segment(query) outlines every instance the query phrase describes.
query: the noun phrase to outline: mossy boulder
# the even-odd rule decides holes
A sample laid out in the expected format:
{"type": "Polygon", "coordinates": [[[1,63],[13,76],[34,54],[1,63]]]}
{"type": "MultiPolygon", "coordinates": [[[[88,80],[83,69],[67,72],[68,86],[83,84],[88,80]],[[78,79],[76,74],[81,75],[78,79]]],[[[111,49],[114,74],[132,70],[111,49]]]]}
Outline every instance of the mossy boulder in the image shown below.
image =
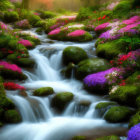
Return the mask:
{"type": "Polygon", "coordinates": [[[59,111],[63,111],[66,106],[73,100],[74,95],[72,93],[68,92],[60,92],[62,93],[58,93],[53,97],[52,102],[52,106],[59,110],[59,111]]]}
{"type": "Polygon", "coordinates": [[[32,15],[29,15],[28,19],[30,24],[34,27],[35,27],[37,22],[41,20],[39,16],[31,14],[32,15]]]}
{"type": "Polygon", "coordinates": [[[54,92],[53,88],[49,87],[42,87],[44,88],[40,88],[34,91],[33,94],[35,96],[45,96],[52,95],[54,92]]]}
{"type": "Polygon", "coordinates": [[[82,48],[73,46],[68,46],[70,47],[65,48],[63,52],[63,61],[66,65],[67,64],[71,62],[75,63],[76,64],[83,60],[88,58],[87,54],[82,48]]]}
{"type": "Polygon", "coordinates": [[[127,85],[125,86],[119,86],[116,91],[111,94],[110,95],[110,99],[121,103],[123,104],[127,104],[131,106],[135,106],[136,105],[135,101],[136,103],[136,99],[140,94],[140,87],[138,86],[131,85],[127,85]]]}
{"type": "Polygon", "coordinates": [[[130,118],[129,124],[129,128],[130,128],[139,123],[140,123],[140,111],[137,112],[137,113],[130,118]]]}
{"type": "Polygon", "coordinates": [[[8,123],[17,123],[21,122],[21,117],[19,113],[15,110],[7,110],[4,115],[4,120],[8,123]]]}
{"type": "Polygon", "coordinates": [[[128,47],[128,43],[126,43],[126,42],[119,39],[111,41],[101,44],[98,44],[97,47],[96,52],[99,57],[108,58],[106,59],[111,59],[118,56],[118,55],[126,52],[126,48],[128,47]]]}
{"type": "Polygon", "coordinates": [[[86,140],[86,137],[84,136],[75,136],[71,139],[74,140],[86,140]]]}
{"type": "Polygon", "coordinates": [[[129,120],[130,116],[135,112],[133,110],[127,107],[123,106],[114,106],[116,107],[111,107],[106,113],[104,117],[108,122],[115,123],[121,122],[129,120]]]}
{"type": "Polygon", "coordinates": [[[85,107],[89,107],[91,104],[92,103],[88,100],[80,100],[82,101],[78,102],[78,105],[85,107]]]}
{"type": "Polygon", "coordinates": [[[40,27],[36,29],[36,31],[40,36],[43,32],[43,28],[40,27]]]}
{"type": "Polygon", "coordinates": [[[0,72],[2,77],[9,80],[21,80],[19,81],[24,80],[28,79],[27,78],[27,76],[25,74],[14,71],[13,71],[9,69],[1,69],[0,72]]]}
{"type": "Polygon", "coordinates": [[[11,22],[15,22],[19,20],[19,16],[17,12],[13,11],[9,12],[10,11],[6,11],[4,14],[4,21],[10,23],[11,22]]]}
{"type": "Polygon", "coordinates": [[[114,135],[110,136],[106,136],[99,138],[95,139],[98,140],[119,140],[121,139],[117,136],[114,135]]]}
{"type": "Polygon", "coordinates": [[[113,106],[116,106],[118,104],[114,102],[102,102],[98,103],[95,107],[95,109],[99,112],[97,113],[101,116],[103,116],[106,111],[113,106]]]}
{"type": "Polygon", "coordinates": [[[33,59],[27,58],[17,58],[17,54],[11,54],[7,56],[7,61],[9,61],[18,65],[18,66],[30,68],[33,68],[35,64],[35,61],[33,59]]]}
{"type": "Polygon", "coordinates": [[[67,67],[61,70],[61,74],[66,77],[70,78],[72,76],[72,72],[75,70],[76,66],[74,63],[69,63],[67,67]]]}
{"type": "Polygon", "coordinates": [[[106,70],[110,68],[110,64],[104,59],[96,58],[92,58],[84,60],[79,63],[78,64],[76,70],[76,76],[78,79],[82,79],[86,76],[90,74],[106,70]]]}
{"type": "Polygon", "coordinates": [[[53,18],[57,15],[56,14],[50,11],[43,11],[40,16],[40,17],[44,19],[53,18]]]}
{"type": "Polygon", "coordinates": [[[0,108],[7,109],[14,109],[15,107],[14,103],[4,95],[0,95],[0,108]]]}

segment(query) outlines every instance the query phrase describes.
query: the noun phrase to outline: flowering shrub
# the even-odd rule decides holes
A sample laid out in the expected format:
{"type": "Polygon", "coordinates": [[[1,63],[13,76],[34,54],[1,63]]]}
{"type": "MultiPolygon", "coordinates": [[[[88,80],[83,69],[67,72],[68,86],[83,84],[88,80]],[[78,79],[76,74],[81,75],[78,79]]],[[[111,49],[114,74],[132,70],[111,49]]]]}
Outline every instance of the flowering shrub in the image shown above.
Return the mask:
{"type": "Polygon", "coordinates": [[[52,30],[52,31],[47,34],[49,35],[56,35],[60,33],[61,29],[60,28],[56,28],[58,29],[52,30]]]}
{"type": "Polygon", "coordinates": [[[68,34],[69,37],[75,37],[84,35],[86,32],[87,31],[81,30],[76,30],[68,34]]]}
{"type": "Polygon", "coordinates": [[[129,19],[123,21],[123,23],[128,25],[131,24],[135,23],[139,21],[140,21],[140,16],[134,16],[129,19]]]}
{"type": "Polygon", "coordinates": [[[60,27],[65,25],[65,23],[63,22],[58,22],[58,23],[51,26],[50,29],[53,30],[60,27]]]}
{"type": "Polygon", "coordinates": [[[7,25],[2,22],[0,22],[0,29],[8,30],[6,29],[8,29],[7,25]]]}
{"type": "Polygon", "coordinates": [[[1,65],[0,69],[7,69],[18,72],[19,73],[23,72],[22,71],[21,68],[20,68],[16,65],[15,64],[11,64],[5,61],[0,61],[0,67],[1,65]]]}
{"type": "Polygon", "coordinates": [[[16,22],[16,26],[23,29],[29,29],[30,27],[29,21],[27,19],[23,19],[25,20],[22,20],[18,22],[16,22]]]}
{"type": "Polygon", "coordinates": [[[111,73],[113,73],[113,76],[115,72],[115,77],[118,70],[119,72],[119,69],[114,67],[112,68],[105,71],[100,72],[93,74],[91,74],[84,78],[84,84],[89,87],[92,87],[93,85],[93,87],[97,85],[101,86],[102,87],[106,86],[104,85],[108,83],[106,82],[108,82],[106,77],[108,76],[105,76],[111,73]]]}
{"type": "Polygon", "coordinates": [[[95,29],[95,31],[102,30],[106,28],[107,26],[108,28],[109,22],[105,23],[102,23],[104,24],[98,25],[95,29]]]}
{"type": "Polygon", "coordinates": [[[116,7],[119,3],[120,2],[114,2],[109,5],[107,7],[108,10],[113,10],[115,6],[116,7]]]}
{"type": "Polygon", "coordinates": [[[25,88],[24,87],[12,82],[7,82],[3,83],[5,89],[10,90],[25,90],[25,88]]]}
{"type": "Polygon", "coordinates": [[[140,136],[140,123],[132,127],[129,131],[127,136],[127,140],[139,140],[140,136]]]}
{"type": "Polygon", "coordinates": [[[26,47],[32,47],[32,43],[28,40],[21,39],[17,42],[20,44],[24,45],[26,47]]]}

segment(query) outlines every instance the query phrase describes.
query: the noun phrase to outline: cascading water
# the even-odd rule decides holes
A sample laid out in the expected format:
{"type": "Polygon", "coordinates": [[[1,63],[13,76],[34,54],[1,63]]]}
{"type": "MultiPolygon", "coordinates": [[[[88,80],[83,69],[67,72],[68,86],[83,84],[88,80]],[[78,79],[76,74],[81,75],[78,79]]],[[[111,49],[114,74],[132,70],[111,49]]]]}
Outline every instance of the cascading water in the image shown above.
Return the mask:
{"type": "Polygon", "coordinates": [[[56,41],[52,44],[46,43],[49,39],[44,35],[38,37],[42,40],[42,44],[38,46],[33,50],[29,52],[31,57],[35,60],[36,64],[35,70],[31,73],[27,71],[23,70],[26,75],[27,75],[28,79],[25,84],[21,84],[27,89],[28,97],[23,97],[16,94],[11,94],[11,92],[7,92],[7,96],[12,99],[21,114],[22,118],[22,123],[13,125],[8,125],[3,128],[0,132],[0,140],[68,140],[75,135],[79,134],[83,132],[92,131],[93,135],[102,135],[104,130],[109,129],[123,128],[125,126],[122,124],[108,124],[105,120],[101,118],[97,118],[95,110],[95,106],[99,101],[104,100],[99,97],[88,94],[89,93],[82,89],[82,83],[74,79],[65,80],[61,77],[60,73],[62,66],[62,51],[65,47],[70,46],[78,46],[84,49],[88,52],[89,49],[93,48],[93,42],[83,43],[77,43],[56,41]],[[53,95],[43,98],[32,96],[32,90],[42,87],[46,87],[47,86],[53,87],[56,93],[66,91],[72,92],[75,96],[74,101],[69,104],[69,105],[61,115],[59,115],[51,108],[50,101],[53,95]],[[78,101],[79,102],[83,100],[88,100],[92,103],[89,108],[82,108],[77,105],[78,101]]]}

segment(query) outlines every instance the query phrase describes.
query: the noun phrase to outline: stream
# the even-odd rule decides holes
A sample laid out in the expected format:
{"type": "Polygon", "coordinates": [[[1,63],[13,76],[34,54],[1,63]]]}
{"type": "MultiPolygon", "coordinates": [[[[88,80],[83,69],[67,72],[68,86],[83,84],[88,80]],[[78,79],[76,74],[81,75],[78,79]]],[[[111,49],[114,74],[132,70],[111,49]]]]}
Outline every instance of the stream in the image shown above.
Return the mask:
{"type": "Polygon", "coordinates": [[[0,130],[0,140],[70,140],[73,136],[78,135],[86,135],[93,138],[92,140],[96,137],[109,134],[113,134],[117,133],[119,134],[127,128],[127,124],[122,124],[118,123],[114,124],[106,122],[103,118],[99,118],[95,109],[96,104],[102,101],[106,101],[103,97],[90,94],[85,90],[83,88],[83,83],[75,79],[73,73],[70,79],[63,78],[60,72],[64,67],[62,63],[62,53],[64,48],[68,46],[78,46],[84,49],[88,53],[89,57],[96,57],[95,52],[94,41],[83,43],[66,42],[58,41],[51,42],[52,40],[47,38],[46,34],[39,35],[35,33],[35,30],[27,31],[28,32],[34,34],[41,40],[41,45],[39,45],[34,49],[29,51],[30,57],[34,59],[36,63],[36,68],[32,71],[23,69],[23,72],[27,75],[28,79],[23,83],[19,83],[27,89],[28,97],[23,97],[18,95],[17,91],[7,91],[7,96],[14,102],[22,117],[22,123],[11,125],[7,125],[0,130]],[[46,87],[48,86],[54,89],[55,93],[68,91],[74,93],[74,99],[61,114],[57,113],[51,106],[51,100],[53,95],[46,97],[40,97],[32,96],[33,90],[42,87],[46,87]],[[87,100],[91,102],[89,108],[77,105],[81,101],[87,100]]]}

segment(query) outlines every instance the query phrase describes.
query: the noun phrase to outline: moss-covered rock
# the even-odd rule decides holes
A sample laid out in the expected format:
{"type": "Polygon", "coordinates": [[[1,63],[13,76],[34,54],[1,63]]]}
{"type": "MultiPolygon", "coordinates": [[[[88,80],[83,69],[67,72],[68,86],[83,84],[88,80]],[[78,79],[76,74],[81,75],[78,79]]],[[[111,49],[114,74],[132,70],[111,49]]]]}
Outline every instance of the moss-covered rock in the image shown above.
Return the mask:
{"type": "Polygon", "coordinates": [[[4,115],[4,120],[8,123],[17,123],[21,122],[21,117],[19,113],[15,110],[7,110],[4,115]]]}
{"type": "Polygon", "coordinates": [[[114,135],[110,136],[106,136],[99,138],[95,139],[98,140],[119,140],[121,139],[117,136],[114,135]]]}
{"type": "Polygon", "coordinates": [[[115,40],[107,42],[102,44],[98,44],[96,51],[96,52],[99,57],[108,58],[106,59],[111,59],[117,56],[122,53],[125,53],[126,51],[126,49],[128,45],[127,43],[119,39],[117,40],[115,40]]]}
{"type": "Polygon", "coordinates": [[[17,54],[11,54],[7,56],[7,61],[17,64],[17,65],[22,67],[33,68],[35,64],[35,61],[33,59],[27,58],[18,58],[17,60],[17,54]]]}
{"type": "Polygon", "coordinates": [[[39,16],[31,14],[32,15],[29,15],[28,19],[30,24],[34,27],[35,27],[36,23],[41,20],[39,16]]]}
{"type": "Polygon", "coordinates": [[[75,69],[76,65],[73,63],[69,63],[67,67],[61,70],[61,74],[66,77],[70,78],[72,75],[72,73],[75,69]]]}
{"type": "Polygon", "coordinates": [[[36,29],[36,31],[40,36],[43,32],[43,28],[40,27],[36,29]]]}
{"type": "Polygon", "coordinates": [[[82,48],[73,46],[68,46],[70,47],[65,48],[63,52],[63,61],[66,65],[67,64],[71,62],[75,63],[76,64],[83,60],[88,58],[87,54],[82,48]]]}
{"type": "Polygon", "coordinates": [[[82,79],[86,76],[90,74],[106,70],[110,68],[110,65],[106,60],[98,58],[90,58],[92,59],[87,59],[80,62],[77,67],[76,70],[76,76],[78,79],[82,79]]]}
{"type": "Polygon", "coordinates": [[[6,0],[1,0],[0,3],[0,9],[1,11],[5,11],[5,10],[14,8],[14,6],[10,1],[6,0]]]}
{"type": "Polygon", "coordinates": [[[129,122],[129,128],[130,128],[139,123],[140,123],[140,111],[139,111],[134,115],[132,116],[129,122]]]}
{"type": "Polygon", "coordinates": [[[6,11],[4,14],[4,18],[5,22],[9,22],[7,23],[12,22],[14,22],[19,20],[19,16],[17,12],[13,11],[9,12],[10,11],[6,11]]]}
{"type": "Polygon", "coordinates": [[[9,69],[1,69],[0,72],[2,77],[9,80],[21,80],[19,81],[24,80],[28,79],[27,78],[27,76],[25,74],[14,71],[13,71],[9,69]]]}
{"type": "Polygon", "coordinates": [[[111,107],[106,113],[104,117],[105,119],[106,120],[110,122],[115,123],[121,122],[129,120],[130,116],[133,114],[133,110],[127,107],[123,106],[114,106],[116,107],[111,107]]]}
{"type": "Polygon", "coordinates": [[[71,139],[74,140],[86,140],[86,137],[84,136],[75,136],[71,139]]]}
{"type": "Polygon", "coordinates": [[[15,107],[14,103],[4,95],[1,95],[0,98],[0,108],[7,109],[14,109],[15,107]]]}
{"type": "Polygon", "coordinates": [[[40,88],[34,91],[33,94],[35,96],[45,96],[52,95],[54,92],[53,88],[49,87],[42,87],[44,88],[40,88]]]}
{"type": "Polygon", "coordinates": [[[78,105],[86,107],[89,107],[91,103],[89,100],[81,100],[78,104],[78,105]]]}
{"type": "Polygon", "coordinates": [[[59,110],[59,111],[63,111],[66,106],[67,104],[68,106],[68,102],[69,104],[72,100],[74,96],[72,93],[68,92],[60,92],[62,93],[58,93],[53,97],[52,102],[52,106],[59,110]]]}
{"type": "Polygon", "coordinates": [[[128,86],[119,86],[116,91],[111,94],[110,95],[110,99],[116,101],[117,101],[123,104],[127,104],[131,106],[135,106],[136,104],[135,102],[137,97],[140,95],[140,94],[139,90],[140,92],[140,87],[138,86],[130,85],[126,85],[128,86]]]}
{"type": "Polygon", "coordinates": [[[44,19],[53,18],[57,15],[56,14],[50,11],[43,11],[40,16],[40,17],[44,19]]]}

